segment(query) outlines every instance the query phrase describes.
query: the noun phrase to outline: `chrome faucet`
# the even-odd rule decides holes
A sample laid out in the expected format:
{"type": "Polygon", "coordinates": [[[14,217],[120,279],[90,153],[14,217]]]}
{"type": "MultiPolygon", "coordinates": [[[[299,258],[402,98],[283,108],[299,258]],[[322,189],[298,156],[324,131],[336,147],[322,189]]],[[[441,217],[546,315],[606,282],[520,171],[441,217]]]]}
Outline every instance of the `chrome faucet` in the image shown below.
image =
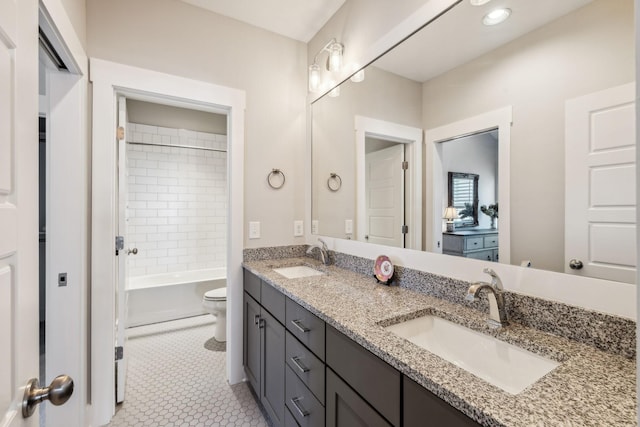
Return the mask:
{"type": "Polygon", "coordinates": [[[310,246],[308,250],[306,252],[307,254],[311,254],[313,250],[313,249],[317,248],[318,249],[320,253],[321,259],[324,265],[329,265],[330,261],[328,250],[328,248],[326,244],[323,240],[319,238],[318,241],[320,243],[316,243],[310,246]]]}
{"type": "Polygon", "coordinates": [[[485,288],[488,292],[488,296],[490,308],[490,314],[487,322],[490,328],[496,329],[508,325],[507,312],[506,314],[504,295],[503,291],[504,289],[501,281],[497,274],[490,268],[484,268],[483,272],[491,276],[491,283],[483,282],[476,282],[471,285],[468,290],[465,299],[471,302],[475,301],[480,292],[485,288]]]}

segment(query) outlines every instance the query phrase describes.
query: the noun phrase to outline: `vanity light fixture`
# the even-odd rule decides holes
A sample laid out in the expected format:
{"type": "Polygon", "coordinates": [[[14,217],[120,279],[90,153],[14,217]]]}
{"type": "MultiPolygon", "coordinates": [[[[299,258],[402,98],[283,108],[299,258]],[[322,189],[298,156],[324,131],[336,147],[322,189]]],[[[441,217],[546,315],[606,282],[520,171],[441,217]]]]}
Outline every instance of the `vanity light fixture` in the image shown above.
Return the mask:
{"type": "Polygon", "coordinates": [[[446,208],[444,213],[443,218],[447,220],[446,225],[447,223],[446,232],[450,232],[454,231],[454,219],[458,219],[459,218],[456,207],[450,206],[446,208]]]}
{"type": "Polygon", "coordinates": [[[320,67],[315,62],[309,66],[309,73],[308,77],[309,91],[312,92],[317,92],[320,87],[320,67]]]}
{"type": "Polygon", "coordinates": [[[365,72],[364,68],[362,68],[352,75],[350,79],[353,82],[357,83],[362,82],[365,78],[365,72]]]}
{"type": "Polygon", "coordinates": [[[492,0],[469,0],[470,4],[473,6],[481,6],[490,2],[492,0]]]}
{"type": "Polygon", "coordinates": [[[501,9],[496,9],[490,12],[484,16],[483,21],[483,25],[489,26],[496,25],[505,21],[511,14],[511,9],[507,8],[499,8],[501,9]]]}
{"type": "Polygon", "coordinates": [[[329,53],[326,64],[326,69],[331,72],[339,72],[342,67],[343,57],[343,45],[337,42],[335,38],[333,38],[315,55],[313,63],[309,67],[309,73],[308,77],[309,89],[310,92],[317,92],[322,88],[320,72],[320,67],[318,64],[318,56],[325,52],[329,53]]]}

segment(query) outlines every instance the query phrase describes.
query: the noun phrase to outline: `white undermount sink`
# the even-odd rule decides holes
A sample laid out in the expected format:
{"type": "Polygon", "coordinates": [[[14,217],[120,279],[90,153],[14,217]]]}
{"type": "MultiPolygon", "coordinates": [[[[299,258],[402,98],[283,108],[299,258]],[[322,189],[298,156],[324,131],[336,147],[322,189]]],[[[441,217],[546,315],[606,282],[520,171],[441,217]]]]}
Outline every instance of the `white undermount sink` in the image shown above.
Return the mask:
{"type": "Polygon", "coordinates": [[[385,329],[431,352],[511,394],[518,394],[561,364],[513,345],[433,315],[428,315],[385,327],[385,329]]]}
{"type": "Polygon", "coordinates": [[[303,265],[289,267],[279,268],[274,269],[275,272],[285,277],[285,278],[292,279],[306,277],[315,276],[325,274],[320,271],[310,267],[303,265]]]}

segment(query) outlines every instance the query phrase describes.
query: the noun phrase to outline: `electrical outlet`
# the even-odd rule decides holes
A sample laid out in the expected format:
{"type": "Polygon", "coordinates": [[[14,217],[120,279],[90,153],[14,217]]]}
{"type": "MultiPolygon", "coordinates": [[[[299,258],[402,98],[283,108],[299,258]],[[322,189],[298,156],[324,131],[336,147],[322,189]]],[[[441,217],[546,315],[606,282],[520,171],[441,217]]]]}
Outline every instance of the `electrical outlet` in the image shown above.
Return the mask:
{"type": "Polygon", "coordinates": [[[295,220],[294,223],[294,237],[304,236],[303,221],[301,220],[295,220]]]}
{"type": "Polygon", "coordinates": [[[345,220],[345,234],[353,234],[353,220],[349,219],[345,220]]]}
{"type": "Polygon", "coordinates": [[[318,220],[312,220],[312,224],[311,233],[315,235],[317,235],[318,234],[319,222],[318,220]]]}
{"type": "Polygon", "coordinates": [[[255,221],[257,222],[249,222],[249,239],[259,239],[261,234],[260,226],[260,222],[255,221]]]}

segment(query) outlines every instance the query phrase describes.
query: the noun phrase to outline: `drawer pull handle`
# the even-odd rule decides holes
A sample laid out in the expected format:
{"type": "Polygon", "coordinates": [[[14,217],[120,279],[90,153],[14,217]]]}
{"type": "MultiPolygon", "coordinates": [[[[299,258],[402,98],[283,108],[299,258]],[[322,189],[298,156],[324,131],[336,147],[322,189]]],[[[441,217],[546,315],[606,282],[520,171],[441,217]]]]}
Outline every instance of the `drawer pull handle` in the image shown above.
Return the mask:
{"type": "Polygon", "coordinates": [[[301,321],[296,319],[297,320],[292,320],[291,323],[299,330],[304,333],[306,333],[310,331],[310,329],[305,326],[301,324],[301,321]]]}
{"type": "Polygon", "coordinates": [[[254,319],[255,325],[258,325],[259,323],[260,316],[261,315],[258,314],[254,315],[254,319]]]}
{"type": "Polygon", "coordinates": [[[302,417],[306,417],[310,415],[310,413],[300,406],[299,401],[303,398],[295,397],[297,398],[292,398],[291,401],[297,411],[302,417]]]}
{"type": "Polygon", "coordinates": [[[299,357],[295,356],[294,356],[290,359],[294,365],[303,373],[306,373],[310,371],[310,369],[302,364],[300,361],[299,357]]]}

